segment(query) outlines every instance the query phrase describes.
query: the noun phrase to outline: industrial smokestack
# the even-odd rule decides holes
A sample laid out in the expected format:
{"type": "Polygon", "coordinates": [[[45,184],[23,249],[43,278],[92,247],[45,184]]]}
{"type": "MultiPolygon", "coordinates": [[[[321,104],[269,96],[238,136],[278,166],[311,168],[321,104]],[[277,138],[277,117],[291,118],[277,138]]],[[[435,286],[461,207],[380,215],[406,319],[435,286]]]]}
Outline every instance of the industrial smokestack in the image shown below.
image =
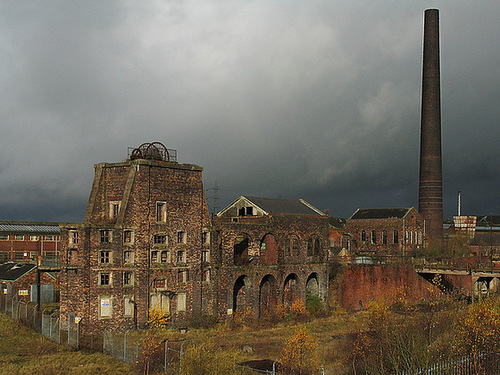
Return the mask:
{"type": "Polygon", "coordinates": [[[442,173],[440,91],[440,62],[439,39],[439,9],[426,9],[424,19],[423,63],[422,78],[421,127],[419,191],[419,212],[426,221],[426,238],[428,244],[440,244],[443,239],[443,210],[442,187],[442,173]]]}

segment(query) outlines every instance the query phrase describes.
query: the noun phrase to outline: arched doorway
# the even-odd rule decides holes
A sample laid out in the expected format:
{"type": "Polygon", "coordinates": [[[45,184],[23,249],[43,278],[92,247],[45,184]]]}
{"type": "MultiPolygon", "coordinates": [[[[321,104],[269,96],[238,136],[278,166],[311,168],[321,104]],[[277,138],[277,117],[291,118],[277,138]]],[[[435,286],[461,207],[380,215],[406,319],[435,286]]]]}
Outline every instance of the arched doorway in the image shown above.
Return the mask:
{"type": "Polygon", "coordinates": [[[315,296],[319,296],[319,285],[318,276],[315,272],[309,275],[309,276],[306,283],[306,296],[308,295],[315,296]]]}
{"type": "Polygon", "coordinates": [[[250,291],[250,280],[248,276],[244,275],[238,277],[234,284],[233,291],[233,312],[245,310],[247,307],[251,307],[251,299],[248,295],[250,291]]]}
{"type": "Polygon", "coordinates": [[[283,294],[283,304],[286,308],[292,305],[292,303],[298,299],[300,294],[298,284],[298,278],[296,274],[292,273],[287,276],[284,283],[283,294]]]}
{"type": "Polygon", "coordinates": [[[276,264],[278,259],[277,243],[275,237],[270,232],[262,238],[260,248],[260,263],[268,265],[276,264]]]}
{"type": "Polygon", "coordinates": [[[275,277],[272,275],[267,275],[262,278],[259,290],[259,317],[261,318],[269,315],[275,312],[276,307],[277,303],[277,283],[275,277]]]}

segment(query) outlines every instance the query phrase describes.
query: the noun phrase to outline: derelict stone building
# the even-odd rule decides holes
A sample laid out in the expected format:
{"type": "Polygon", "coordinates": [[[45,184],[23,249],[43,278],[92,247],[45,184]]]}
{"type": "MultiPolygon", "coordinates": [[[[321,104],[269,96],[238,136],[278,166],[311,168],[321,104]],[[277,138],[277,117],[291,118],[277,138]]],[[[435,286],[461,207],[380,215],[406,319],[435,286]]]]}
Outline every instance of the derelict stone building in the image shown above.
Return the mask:
{"type": "Polygon", "coordinates": [[[161,143],[143,144],[133,151],[128,160],[116,163],[100,163],[95,166],[95,176],[83,224],[62,224],[62,241],[67,246],[63,259],[65,272],[61,274],[61,317],[63,321],[81,318],[81,329],[126,328],[141,327],[147,322],[149,307],[158,305],[175,320],[189,320],[195,313],[200,315],[202,306],[198,291],[202,286],[208,302],[203,307],[208,310],[213,304],[211,284],[201,279],[209,280],[210,267],[205,265],[205,275],[201,274],[201,261],[208,263],[210,247],[210,222],[202,181],[202,168],[195,165],[177,163],[175,151],[166,149],[161,143]]]}
{"type": "Polygon", "coordinates": [[[220,254],[221,276],[219,280],[218,290],[221,295],[219,302],[219,309],[222,314],[226,308],[228,312],[250,309],[260,317],[264,317],[275,309],[278,303],[288,307],[297,299],[305,300],[307,293],[326,298],[328,279],[327,269],[329,225],[328,216],[303,200],[288,200],[241,196],[236,201],[220,212],[213,219],[214,241],[217,248],[213,252],[220,254]]]}
{"type": "Polygon", "coordinates": [[[158,143],[141,145],[125,162],[96,164],[93,185],[83,223],[61,225],[64,271],[61,275],[61,318],[63,322],[79,321],[81,331],[144,327],[151,307],[157,306],[170,316],[172,323],[185,323],[202,316],[225,317],[240,309],[251,308],[256,316],[262,316],[280,303],[287,305],[297,298],[305,299],[306,291],[324,298],[327,294],[328,216],[304,201],[241,197],[210,221],[202,181],[202,167],[177,163],[175,152],[158,143]]]}

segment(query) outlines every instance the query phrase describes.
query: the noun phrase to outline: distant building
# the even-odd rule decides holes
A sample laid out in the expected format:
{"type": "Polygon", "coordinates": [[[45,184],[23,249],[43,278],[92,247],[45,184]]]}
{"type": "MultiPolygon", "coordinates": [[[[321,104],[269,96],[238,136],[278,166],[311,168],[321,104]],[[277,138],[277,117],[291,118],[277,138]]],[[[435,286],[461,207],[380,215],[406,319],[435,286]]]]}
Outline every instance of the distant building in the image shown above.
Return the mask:
{"type": "Polygon", "coordinates": [[[59,223],[36,222],[28,221],[0,221],[0,263],[8,261],[23,262],[37,262],[38,256],[40,256],[45,260],[54,261],[59,259],[60,247],[60,232],[59,223]]]}
{"type": "Polygon", "coordinates": [[[378,255],[404,255],[407,251],[424,248],[425,246],[425,224],[423,219],[419,213],[413,208],[388,208],[366,209],[359,209],[346,221],[346,225],[352,237],[352,243],[358,253],[378,255]]]}
{"type": "MultiPolygon", "coordinates": [[[[18,301],[27,302],[37,302],[37,293],[36,291],[38,279],[37,272],[37,266],[33,264],[10,262],[0,263],[0,290],[1,306],[5,306],[5,302],[6,298],[14,298],[18,301]]],[[[55,292],[57,289],[57,278],[55,273],[41,272],[40,278],[42,303],[49,302],[54,302],[55,298],[55,292]]]]}

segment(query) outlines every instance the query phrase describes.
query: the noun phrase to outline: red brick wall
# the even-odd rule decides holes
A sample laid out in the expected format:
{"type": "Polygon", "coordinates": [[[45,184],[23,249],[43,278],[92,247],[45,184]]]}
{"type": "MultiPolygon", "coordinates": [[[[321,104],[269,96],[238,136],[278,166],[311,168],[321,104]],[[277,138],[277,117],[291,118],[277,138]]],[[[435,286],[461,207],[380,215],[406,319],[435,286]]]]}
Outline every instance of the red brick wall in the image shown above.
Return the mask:
{"type": "Polygon", "coordinates": [[[404,290],[408,298],[425,298],[440,293],[436,287],[417,274],[411,266],[407,265],[352,265],[342,269],[336,278],[330,284],[331,289],[330,292],[335,298],[337,303],[344,308],[355,311],[363,308],[367,308],[371,302],[383,298],[402,292],[404,290]]]}

